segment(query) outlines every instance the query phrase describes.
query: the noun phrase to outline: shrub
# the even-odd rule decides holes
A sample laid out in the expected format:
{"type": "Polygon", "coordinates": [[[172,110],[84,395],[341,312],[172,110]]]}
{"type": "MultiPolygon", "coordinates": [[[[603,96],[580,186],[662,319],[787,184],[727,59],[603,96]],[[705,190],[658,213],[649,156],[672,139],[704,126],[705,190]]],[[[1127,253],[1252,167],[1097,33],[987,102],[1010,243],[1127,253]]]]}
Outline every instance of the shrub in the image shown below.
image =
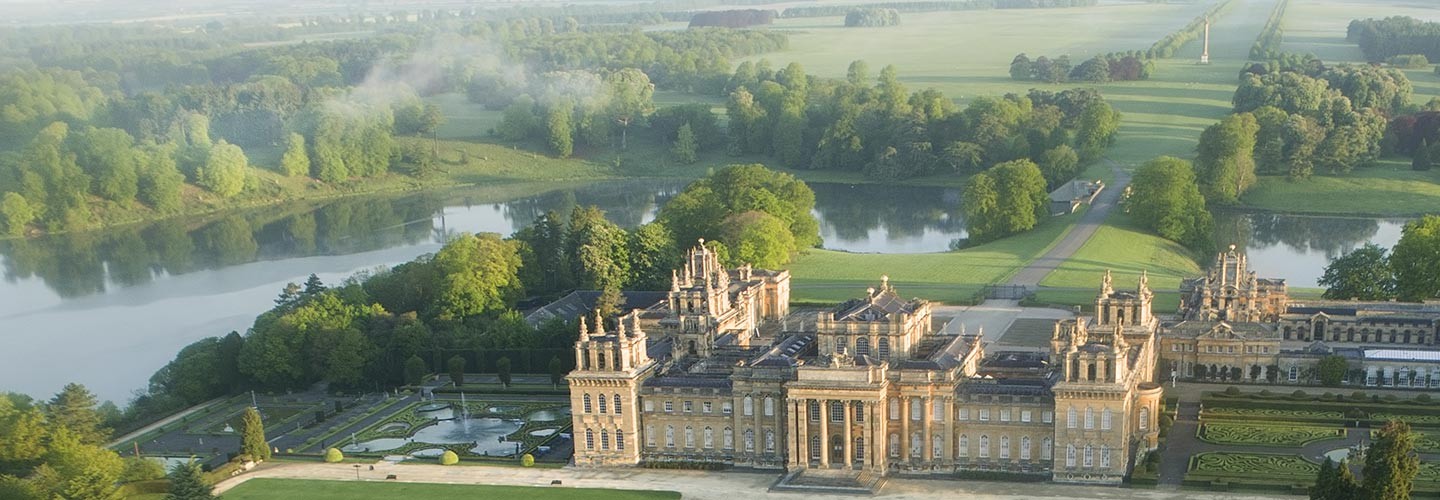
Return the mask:
{"type": "Polygon", "coordinates": [[[1398,401],[1398,397],[1392,394],[1388,394],[1390,395],[1386,395],[1382,398],[1387,402],[1394,402],[1398,401]]]}
{"type": "Polygon", "coordinates": [[[450,450],[446,450],[440,457],[439,462],[442,465],[456,465],[459,461],[459,457],[454,451],[450,450]]]}
{"type": "Polygon", "coordinates": [[[1321,399],[1327,401],[1335,400],[1336,398],[1336,394],[1330,392],[1326,392],[1322,394],[1321,399]]]}
{"type": "Polygon", "coordinates": [[[1273,392],[1271,390],[1267,389],[1262,389],[1259,394],[1266,397],[1273,396],[1273,392]]]}
{"type": "Polygon", "coordinates": [[[1241,392],[1239,388],[1235,386],[1229,386],[1224,390],[1224,394],[1231,396],[1237,396],[1241,394],[1241,392]]]}
{"type": "Polygon", "coordinates": [[[1362,401],[1367,400],[1368,396],[1365,392],[1361,391],[1355,391],[1348,397],[1354,401],[1362,401]]]}
{"type": "Polygon", "coordinates": [[[343,453],[338,448],[331,447],[325,451],[324,461],[327,463],[337,463],[343,461],[344,459],[343,453]]]}
{"type": "Polygon", "coordinates": [[[521,460],[522,466],[527,467],[532,467],[535,463],[535,459],[533,455],[528,453],[523,455],[521,460]]]}
{"type": "Polygon", "coordinates": [[[1429,394],[1422,394],[1417,395],[1414,399],[1415,401],[1421,403],[1429,403],[1433,400],[1429,394]]]}
{"type": "Polygon", "coordinates": [[[1423,54],[1402,54],[1393,56],[1387,61],[1390,65],[1398,68],[1415,69],[1427,67],[1430,63],[1427,57],[1423,54]]]}
{"type": "Polygon", "coordinates": [[[1296,390],[1290,395],[1294,399],[1299,399],[1301,400],[1309,398],[1308,394],[1302,390],[1296,390]]]}

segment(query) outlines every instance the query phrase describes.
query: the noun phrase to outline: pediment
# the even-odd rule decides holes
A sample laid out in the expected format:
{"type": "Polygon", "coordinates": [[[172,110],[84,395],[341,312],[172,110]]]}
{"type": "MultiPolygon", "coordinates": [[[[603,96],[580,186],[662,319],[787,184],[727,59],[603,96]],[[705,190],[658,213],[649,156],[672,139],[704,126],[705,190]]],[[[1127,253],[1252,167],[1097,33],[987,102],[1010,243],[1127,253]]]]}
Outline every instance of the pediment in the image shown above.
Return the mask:
{"type": "Polygon", "coordinates": [[[1220,340],[1238,340],[1243,338],[1241,335],[1236,333],[1231,325],[1221,321],[1204,333],[1198,336],[1199,339],[1220,340]]]}

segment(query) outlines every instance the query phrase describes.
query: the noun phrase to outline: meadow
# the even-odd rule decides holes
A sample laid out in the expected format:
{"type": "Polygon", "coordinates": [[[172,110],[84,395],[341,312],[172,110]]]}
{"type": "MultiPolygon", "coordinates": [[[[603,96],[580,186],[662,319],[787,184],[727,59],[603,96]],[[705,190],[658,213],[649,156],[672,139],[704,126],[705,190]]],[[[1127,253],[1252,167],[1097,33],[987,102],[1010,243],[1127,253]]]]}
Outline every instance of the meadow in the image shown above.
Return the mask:
{"type": "Polygon", "coordinates": [[[440,500],[482,498],[525,498],[531,500],[565,500],[579,498],[594,500],[661,500],[680,499],[680,494],[673,492],[557,487],[553,488],[509,486],[438,484],[383,482],[359,482],[260,478],[247,481],[227,491],[224,496],[227,500],[247,500],[251,499],[278,500],[296,499],[313,500],[343,500],[410,498],[424,498],[428,500],[440,500]]]}

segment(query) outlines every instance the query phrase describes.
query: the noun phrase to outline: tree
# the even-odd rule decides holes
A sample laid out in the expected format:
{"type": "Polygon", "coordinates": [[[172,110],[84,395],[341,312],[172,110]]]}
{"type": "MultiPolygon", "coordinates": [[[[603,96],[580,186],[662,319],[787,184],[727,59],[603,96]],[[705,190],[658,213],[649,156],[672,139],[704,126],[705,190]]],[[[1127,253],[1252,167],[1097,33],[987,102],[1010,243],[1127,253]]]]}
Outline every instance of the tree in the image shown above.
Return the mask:
{"type": "Polygon", "coordinates": [[[624,298],[619,288],[614,286],[605,286],[596,301],[594,308],[595,313],[603,318],[613,317],[621,313],[621,308],[624,302],[624,298]]]}
{"type": "Polygon", "coordinates": [[[211,148],[207,159],[203,167],[197,171],[196,183],[224,198],[228,198],[240,193],[244,188],[246,180],[248,161],[242,149],[222,140],[216,142],[211,148]]]}
{"type": "Polygon", "coordinates": [[[287,176],[296,177],[310,174],[311,169],[309,156],[306,151],[305,137],[297,133],[291,133],[287,138],[286,148],[281,158],[280,165],[281,173],[287,176]]]}
{"type": "Polygon", "coordinates": [[[508,387],[511,382],[511,375],[512,364],[509,357],[501,357],[496,363],[496,373],[503,387],[508,387]]]}
{"type": "Polygon", "coordinates": [[[566,374],[563,368],[562,362],[558,356],[553,356],[548,365],[552,387],[558,387],[559,384],[563,382],[566,374]]]}
{"type": "Polygon", "coordinates": [[[659,223],[651,223],[640,226],[629,232],[628,248],[630,276],[628,288],[643,290],[668,290],[672,277],[672,271],[680,267],[681,251],[668,227],[659,223]]]}
{"type": "Polygon", "coordinates": [[[1418,171],[1429,171],[1432,167],[1432,160],[1430,154],[1431,153],[1429,144],[1427,140],[1422,138],[1420,145],[1416,149],[1412,159],[1412,169],[1418,171]]]}
{"type": "Polygon", "coordinates": [[[624,229],[606,219],[603,212],[593,206],[585,207],[577,206],[571,213],[566,246],[577,286],[588,289],[623,288],[627,286],[630,275],[630,259],[627,234],[624,229]]]}
{"type": "Polygon", "coordinates": [[[697,145],[696,138],[688,121],[678,129],[676,138],[672,146],[671,151],[677,161],[683,164],[693,164],[698,160],[697,155],[697,145]]]}
{"type": "Polygon", "coordinates": [[[1418,474],[1420,461],[1414,450],[1416,436],[1405,422],[1391,421],[1378,431],[1366,453],[1365,462],[1362,473],[1363,480],[1362,499],[1367,500],[1408,500],[1411,494],[1414,478],[1418,474]]]}
{"type": "Polygon", "coordinates": [[[169,213],[178,211],[182,208],[181,191],[186,177],[180,171],[175,159],[176,147],[172,144],[161,145],[145,144],[137,155],[139,163],[138,196],[140,200],[160,212],[169,213]]]}
{"type": "Polygon", "coordinates": [[[1346,462],[1336,463],[1327,457],[1320,467],[1315,485],[1310,488],[1309,495],[1312,500],[1356,500],[1358,492],[1358,485],[1346,462]]]}
{"type": "Polygon", "coordinates": [[[778,218],[759,211],[751,211],[730,216],[725,222],[725,228],[722,240],[732,251],[732,257],[740,262],[748,263],[763,269],[778,269],[790,260],[791,254],[799,250],[792,235],[784,222],[778,218]]]}
{"type": "Polygon", "coordinates": [[[1348,371],[1348,362],[1343,356],[1335,355],[1328,355],[1319,361],[1316,368],[1321,384],[1327,386],[1339,386],[1343,381],[1348,371]]]}
{"type": "Polygon", "coordinates": [[[212,500],[216,498],[213,492],[213,486],[205,479],[202,468],[198,462],[193,460],[173,465],[168,475],[170,483],[169,492],[164,496],[165,500],[212,500]]]}
{"type": "Polygon", "coordinates": [[[287,307],[296,304],[300,299],[301,288],[298,284],[291,282],[282,287],[282,291],[274,301],[276,307],[287,307]]]}
{"type": "Polygon", "coordinates": [[[458,387],[464,384],[464,375],[466,367],[466,359],[462,356],[457,355],[450,357],[447,363],[447,370],[454,385],[458,387]]]}
{"type": "Polygon", "coordinates": [[[439,459],[439,463],[446,466],[458,464],[459,460],[458,454],[451,450],[446,450],[439,459]]]}
{"type": "Polygon", "coordinates": [[[1013,80],[1030,80],[1035,79],[1033,64],[1026,54],[1020,53],[1014,57],[1009,69],[1009,74],[1013,80]]]}
{"type": "Polygon", "coordinates": [[[652,98],[654,90],[654,86],[647,75],[638,69],[626,68],[610,74],[605,79],[606,90],[609,98],[608,115],[613,121],[621,126],[621,150],[627,149],[627,135],[630,126],[637,123],[653,110],[652,98]]]}
{"type": "Polygon", "coordinates": [[[1079,172],[1079,158],[1076,152],[1068,145],[1062,144],[1043,152],[1037,162],[1044,176],[1048,187],[1057,187],[1074,178],[1079,172]]]}
{"type": "Polygon", "coordinates": [[[560,158],[567,158],[573,153],[574,135],[571,119],[572,105],[566,100],[550,107],[546,117],[547,141],[552,153],[560,158]]]}
{"type": "Polygon", "coordinates": [[[732,165],[690,184],[662,208],[656,219],[675,233],[674,240],[685,246],[701,238],[716,240],[723,234],[725,222],[730,216],[751,211],[761,211],[784,221],[799,248],[812,247],[820,243],[818,222],[811,213],[814,206],[814,192],[802,181],[789,174],[772,171],[761,165],[732,165]]]}
{"type": "Polygon", "coordinates": [[[1367,244],[1362,247],[1332,260],[1317,283],[1327,288],[1323,295],[1325,299],[1382,301],[1395,298],[1396,290],[1396,278],[1388,257],[1386,249],[1373,244],[1367,244]]]}
{"type": "Polygon", "coordinates": [[[271,455],[271,448],[267,442],[263,422],[259,411],[254,407],[247,407],[242,416],[241,443],[240,454],[249,456],[252,460],[259,461],[268,460],[271,455]]]}
{"type": "Polygon", "coordinates": [[[1131,193],[1126,203],[1125,209],[1143,226],[1166,238],[1196,249],[1208,247],[1212,235],[1213,221],[1195,181],[1195,175],[1189,162],[1174,157],[1162,156],[1147,162],[1138,169],[1131,183],[1131,193]]]}
{"type": "Polygon", "coordinates": [[[69,383],[44,406],[47,425],[65,427],[83,444],[98,445],[105,443],[110,436],[111,430],[103,426],[103,420],[96,410],[97,398],[81,384],[69,383]]]}
{"type": "Polygon", "coordinates": [[[964,209],[971,243],[982,243],[1031,229],[1049,213],[1049,197],[1045,187],[1045,180],[1038,166],[1028,160],[1017,160],[1000,164],[974,177],[964,196],[964,209]],[[968,198],[972,196],[976,197],[973,201],[968,198]]]}
{"type": "Polygon", "coordinates": [[[1400,241],[1395,245],[1389,258],[1396,280],[1396,294],[1399,299],[1405,301],[1416,302],[1440,296],[1440,216],[1430,215],[1417,220],[1410,221],[1404,227],[1400,241]]]}
{"type": "Polygon", "coordinates": [[[304,297],[314,297],[327,290],[327,288],[322,281],[317,275],[312,273],[306,279],[303,290],[300,294],[304,297]]]}
{"type": "Polygon", "coordinates": [[[6,192],[0,199],[0,217],[3,217],[3,224],[0,228],[4,230],[4,234],[15,236],[23,235],[28,224],[36,218],[35,212],[22,194],[14,192],[6,192]]]}
{"type": "Polygon", "coordinates": [[[325,450],[324,461],[327,463],[338,463],[344,461],[344,455],[338,448],[332,447],[325,450]]]}
{"type": "Polygon", "coordinates": [[[135,199],[138,189],[137,161],[133,138],[123,130],[114,128],[100,128],[88,127],[78,134],[71,135],[71,148],[75,155],[77,163],[84,168],[93,180],[93,190],[95,194],[112,201],[127,203],[135,199]]]}
{"type": "Polygon", "coordinates": [[[521,263],[518,242],[503,239],[491,232],[479,235],[463,234],[457,236],[436,253],[432,261],[442,278],[433,306],[441,319],[462,319],[504,309],[519,296],[522,290],[518,274],[521,263]]]}
{"type": "Polygon", "coordinates": [[[417,386],[421,384],[428,370],[423,359],[417,355],[412,356],[405,361],[403,369],[405,384],[417,386]]]}
{"type": "Polygon", "coordinates": [[[1252,113],[1231,114],[1220,122],[1207,128],[1201,135],[1195,167],[1195,175],[1207,200],[1215,203],[1230,204],[1238,203],[1239,198],[1255,181],[1255,164],[1253,155],[1259,126],[1252,113]]]}
{"type": "Polygon", "coordinates": [[[45,418],[40,409],[32,407],[26,408],[18,406],[6,395],[0,393],[0,434],[6,437],[0,441],[0,474],[18,465],[38,462],[46,451],[46,435],[45,418]]]}

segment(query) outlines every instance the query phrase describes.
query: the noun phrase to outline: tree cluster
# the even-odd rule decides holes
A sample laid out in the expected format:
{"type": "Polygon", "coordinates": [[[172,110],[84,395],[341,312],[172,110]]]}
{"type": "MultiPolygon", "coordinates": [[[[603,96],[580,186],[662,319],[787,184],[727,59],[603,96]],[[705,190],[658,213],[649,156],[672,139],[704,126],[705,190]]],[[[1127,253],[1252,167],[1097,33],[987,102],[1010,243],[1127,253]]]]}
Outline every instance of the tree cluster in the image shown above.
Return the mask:
{"type": "Polygon", "coordinates": [[[1391,421],[1375,433],[1371,446],[1367,448],[1362,469],[1363,480],[1356,480],[1347,462],[1343,461],[1337,464],[1327,458],[1318,472],[1316,482],[1308,493],[1311,500],[1408,500],[1411,496],[1413,483],[1419,471],[1420,460],[1414,449],[1418,437],[1405,422],[1391,421]]]}
{"type": "Polygon", "coordinates": [[[0,497],[19,500],[41,500],[57,498],[84,500],[106,500],[115,497],[120,483],[136,480],[152,480],[164,473],[146,459],[138,458],[124,459],[104,446],[110,438],[110,430],[103,425],[104,417],[93,394],[79,384],[69,384],[50,401],[37,403],[22,395],[0,393],[0,451],[0,497]]]}
{"type": "Polygon", "coordinates": [[[1283,20],[1289,0],[1279,0],[1274,7],[1260,33],[1251,48],[1249,56],[1251,60],[1264,60],[1281,54],[1281,44],[1283,40],[1283,20]]]}
{"type": "Polygon", "coordinates": [[[712,27],[733,28],[740,28],[772,24],[777,14],[775,10],[745,9],[743,10],[705,11],[694,14],[689,23],[690,28],[712,27]]]}
{"type": "Polygon", "coordinates": [[[1018,54],[1012,61],[1009,71],[1012,79],[1026,81],[1041,81],[1051,83],[1074,81],[1101,83],[1113,81],[1132,81],[1149,79],[1154,70],[1154,62],[1138,52],[1109,53],[1091,58],[1073,67],[1068,56],[1062,56],[1052,59],[1045,56],[1041,56],[1032,61],[1025,53],[1018,54]]]}
{"type": "Polygon", "coordinates": [[[720,243],[728,264],[749,263],[762,268],[776,268],[788,262],[794,253],[820,244],[818,221],[813,217],[814,193],[805,183],[788,174],[769,170],[760,165],[738,165],[725,168],[692,183],[662,208],[656,220],[670,229],[676,241],[684,244],[704,238],[711,243],[720,243]]]}
{"type": "Polygon", "coordinates": [[[1440,297],[1440,243],[1440,216],[1432,215],[1406,223],[1400,241],[1387,253],[1386,249],[1370,244],[1345,254],[1331,261],[1319,281],[1326,289],[1324,296],[1331,299],[1388,300],[1394,299],[1416,302],[1440,297]]]}
{"type": "Polygon", "coordinates": [[[1097,5],[1099,0],[925,0],[865,4],[825,5],[813,5],[787,8],[781,13],[781,17],[788,18],[844,16],[855,9],[883,8],[904,12],[965,11],[974,10],[1089,7],[1097,5]]]}
{"type": "Polygon", "coordinates": [[[899,11],[892,8],[859,8],[846,13],[844,23],[845,27],[881,27],[898,26],[900,23],[899,11]]]}
{"type": "Polygon", "coordinates": [[[1031,229],[1049,215],[1050,201],[1044,178],[1039,167],[1031,161],[1022,159],[1002,163],[974,175],[967,186],[962,198],[969,244],[978,244],[991,241],[1031,229]]]}
{"type": "Polygon", "coordinates": [[[1213,221],[1199,187],[1194,170],[1190,162],[1172,157],[1159,157],[1144,164],[1136,172],[1131,183],[1131,192],[1124,205],[1127,212],[1143,226],[1165,238],[1195,249],[1205,249],[1210,246],[1213,232],[1213,221]]]}
{"type": "Polygon", "coordinates": [[[1408,16],[1394,16],[1381,19],[1352,20],[1347,29],[1347,41],[1356,42],[1370,61],[1383,61],[1393,56],[1408,54],[1424,55],[1430,60],[1440,60],[1440,23],[1424,21],[1408,16]]]}
{"type": "Polygon", "coordinates": [[[1386,62],[1392,67],[1406,69],[1417,69],[1429,67],[1431,63],[1425,55],[1421,54],[1401,54],[1389,57],[1386,62]]]}

